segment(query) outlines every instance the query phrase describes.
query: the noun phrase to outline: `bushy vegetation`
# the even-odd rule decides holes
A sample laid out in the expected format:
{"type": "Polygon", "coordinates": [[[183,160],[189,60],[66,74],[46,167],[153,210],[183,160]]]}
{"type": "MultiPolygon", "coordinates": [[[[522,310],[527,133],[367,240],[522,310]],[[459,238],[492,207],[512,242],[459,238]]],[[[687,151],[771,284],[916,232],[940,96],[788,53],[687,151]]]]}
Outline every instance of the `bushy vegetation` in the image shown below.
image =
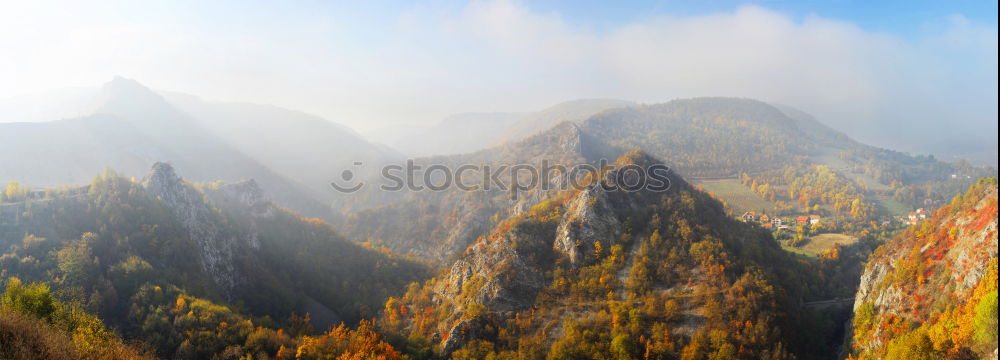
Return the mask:
{"type": "Polygon", "coordinates": [[[741,174],[741,181],[754,192],[775,203],[779,209],[785,209],[783,215],[792,213],[795,209],[802,213],[819,213],[822,207],[823,212],[831,214],[842,214],[848,219],[863,222],[876,218],[876,206],[866,198],[865,191],[850,180],[837,174],[824,165],[805,167],[787,167],[779,171],[766,172],[756,176],[741,174]]]}
{"type": "Polygon", "coordinates": [[[997,347],[996,317],[997,309],[997,259],[984,248],[991,236],[995,245],[996,231],[985,228],[991,223],[995,223],[997,215],[997,183],[995,179],[984,179],[974,185],[963,195],[957,195],[950,204],[937,210],[933,217],[904,232],[874,253],[872,262],[881,263],[891,261],[893,265],[874,290],[899,292],[906,302],[889,308],[881,308],[871,303],[859,304],[853,323],[855,356],[860,359],[879,358],[904,359],[970,358],[987,356],[997,347]],[[970,286],[963,285],[961,279],[969,278],[977,280],[970,286]],[[969,258],[956,258],[951,252],[965,252],[969,258]],[[982,231],[988,231],[983,240],[971,235],[982,231]]]}
{"type": "MultiPolygon", "coordinates": [[[[50,300],[14,303],[6,307],[26,310],[39,318],[65,313],[94,323],[118,331],[127,339],[144,343],[156,356],[185,358],[238,357],[247,354],[275,355],[283,345],[287,354],[304,345],[308,331],[290,331],[302,318],[289,316],[295,313],[304,314],[311,308],[328,307],[328,321],[355,323],[362,319],[375,316],[387,297],[428,274],[424,266],[396,255],[383,253],[347,242],[322,220],[306,219],[278,207],[271,216],[253,218],[258,248],[235,254],[237,270],[243,280],[231,291],[219,286],[201,265],[201,249],[190,237],[188,231],[159,199],[150,196],[141,184],[110,172],[95,178],[85,196],[64,196],[57,194],[45,202],[30,202],[16,225],[0,225],[0,267],[5,278],[17,277],[33,286],[14,286],[7,293],[43,294],[66,305],[63,310],[48,310],[50,300]]],[[[227,233],[248,232],[249,216],[226,204],[215,209],[217,222],[227,233]]],[[[312,352],[325,354],[342,348],[314,345],[312,352]]],[[[46,321],[69,332],[73,331],[52,318],[46,321]]],[[[332,336],[347,336],[344,329],[332,336]]]]}
{"type": "MultiPolygon", "coordinates": [[[[557,252],[544,268],[546,285],[529,308],[507,314],[487,311],[474,339],[451,354],[454,358],[525,359],[602,358],[619,359],[791,358],[796,354],[807,357],[831,352],[834,324],[810,310],[801,308],[797,300],[814,295],[808,287],[817,271],[783,251],[764,229],[728,218],[720,203],[677,179],[670,194],[615,195],[611,200],[617,214],[626,220],[626,233],[619,239],[590,246],[583,262],[575,266],[557,252]]],[[[439,302],[434,290],[440,278],[421,284],[412,284],[404,296],[387,302],[382,327],[392,341],[416,359],[442,354],[439,345],[459,321],[450,319],[457,306],[464,306],[461,300],[439,302]]],[[[508,229],[522,233],[533,229],[538,236],[518,239],[537,243],[537,249],[551,249],[551,232],[560,222],[567,209],[558,210],[566,201],[557,196],[515,219],[508,229]]]]}
{"type": "Polygon", "coordinates": [[[101,320],[79,309],[57,301],[47,286],[41,283],[23,284],[21,280],[15,277],[6,279],[6,287],[0,299],[0,356],[7,358],[26,359],[142,359],[151,358],[140,351],[125,344],[116,334],[105,327],[101,320]]]}

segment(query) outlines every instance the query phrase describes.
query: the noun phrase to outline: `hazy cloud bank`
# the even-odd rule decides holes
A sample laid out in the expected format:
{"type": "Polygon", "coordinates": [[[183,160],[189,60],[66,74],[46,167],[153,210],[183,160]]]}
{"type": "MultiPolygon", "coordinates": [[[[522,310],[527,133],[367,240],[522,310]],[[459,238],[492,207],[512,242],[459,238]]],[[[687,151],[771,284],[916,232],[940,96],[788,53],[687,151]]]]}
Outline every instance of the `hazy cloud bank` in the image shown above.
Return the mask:
{"type": "Polygon", "coordinates": [[[928,23],[920,36],[909,38],[869,31],[848,22],[816,15],[797,18],[764,7],[744,6],[729,12],[695,16],[654,15],[600,30],[588,24],[572,23],[558,13],[532,11],[529,3],[492,1],[403,9],[333,7],[319,11],[276,5],[246,9],[235,3],[159,3],[47,4],[38,2],[6,4],[0,14],[0,32],[11,34],[0,38],[0,97],[57,87],[97,85],[116,74],[134,78],[156,88],[189,92],[211,98],[269,103],[300,109],[364,130],[399,122],[426,123],[463,111],[533,111],[564,100],[586,97],[618,98],[654,103],[678,97],[711,96],[749,97],[795,106],[866,142],[912,151],[956,154],[991,153],[995,162],[997,141],[997,31],[995,25],[976,24],[958,15],[928,23]]]}

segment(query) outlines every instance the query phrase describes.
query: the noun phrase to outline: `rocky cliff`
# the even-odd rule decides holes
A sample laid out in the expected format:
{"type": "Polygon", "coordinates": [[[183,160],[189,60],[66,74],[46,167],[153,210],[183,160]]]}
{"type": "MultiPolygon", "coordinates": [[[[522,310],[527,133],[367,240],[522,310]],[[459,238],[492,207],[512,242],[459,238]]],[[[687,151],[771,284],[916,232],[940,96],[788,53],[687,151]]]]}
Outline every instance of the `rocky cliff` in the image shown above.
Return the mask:
{"type": "MultiPolygon", "coordinates": [[[[147,191],[171,211],[187,232],[189,236],[198,247],[202,268],[227,295],[231,294],[232,290],[246,280],[237,269],[236,263],[238,258],[247,252],[260,246],[255,225],[252,221],[248,226],[240,228],[224,226],[224,215],[209,204],[209,199],[193,185],[186,182],[177,175],[170,164],[159,162],[154,164],[151,171],[143,180],[143,185],[147,191]]],[[[273,216],[275,210],[273,205],[264,199],[262,192],[255,182],[249,181],[217,187],[212,192],[214,201],[231,209],[238,209],[251,214],[249,218],[273,216]]]]}
{"type": "Polygon", "coordinates": [[[966,358],[992,355],[996,348],[997,183],[995,179],[986,179],[974,186],[964,195],[957,196],[950,205],[937,210],[932,218],[918,224],[882,246],[873,254],[864,273],[855,299],[854,340],[853,347],[857,356],[865,358],[929,356],[966,358]],[[992,295],[992,341],[977,338],[981,325],[977,323],[985,316],[981,311],[990,311],[989,304],[979,306],[992,295]]]}

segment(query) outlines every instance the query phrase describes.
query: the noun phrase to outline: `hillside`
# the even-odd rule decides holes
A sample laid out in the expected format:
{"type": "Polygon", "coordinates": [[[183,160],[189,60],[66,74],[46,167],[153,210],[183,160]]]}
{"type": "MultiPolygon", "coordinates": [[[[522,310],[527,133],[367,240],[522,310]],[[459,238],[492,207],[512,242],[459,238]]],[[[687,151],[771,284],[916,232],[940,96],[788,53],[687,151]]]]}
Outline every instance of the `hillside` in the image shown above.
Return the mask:
{"type": "Polygon", "coordinates": [[[154,359],[141,350],[124,343],[120,337],[102,324],[101,320],[74,307],[55,300],[49,288],[42,284],[24,284],[17,278],[6,279],[6,287],[0,298],[0,356],[15,359],[50,359],[54,360],[103,359],[120,359],[125,360],[154,359]]]}
{"type": "Polygon", "coordinates": [[[659,162],[638,150],[625,155],[586,188],[559,193],[521,213],[507,218],[467,248],[445,273],[419,286],[413,284],[404,296],[387,301],[382,325],[392,342],[419,358],[438,353],[456,358],[729,358],[791,358],[795,352],[807,357],[813,354],[799,333],[821,336],[822,331],[803,320],[809,309],[799,309],[794,299],[804,296],[802,284],[810,283],[810,271],[782,250],[764,230],[727,218],[720,204],[675,175],[670,175],[671,188],[665,192],[606,191],[600,184],[611,186],[633,180],[621,170],[631,165],[645,166],[659,162]]]}
{"type": "MultiPolygon", "coordinates": [[[[996,169],[974,166],[962,161],[951,163],[940,161],[932,156],[912,155],[862,144],[823,124],[805,112],[785,106],[773,105],[750,99],[726,98],[695,98],[673,100],[666,103],[608,110],[588,118],[580,123],[581,130],[622,151],[638,147],[659,158],[669,159],[674,169],[695,183],[713,185],[717,188],[735,185],[747,175],[755,178],[782,179],[771,183],[771,189],[782,189],[795,180],[788,177],[790,173],[814,172],[817,166],[825,167],[864,197],[861,201],[879,209],[871,215],[898,215],[918,208],[939,206],[979,178],[996,175],[996,169]]],[[[769,206],[761,206],[755,195],[734,191],[723,199],[754,205],[741,211],[756,211],[775,208],[789,216],[795,199],[776,199],[767,193],[759,193],[761,198],[771,200],[769,206]]]]}
{"type": "MultiPolygon", "coordinates": [[[[503,219],[526,210],[554,192],[542,190],[540,177],[539,186],[513,195],[511,187],[511,167],[518,164],[531,165],[541,169],[543,161],[553,167],[594,163],[610,150],[597,139],[581,132],[575,124],[565,123],[546,132],[517,142],[467,154],[419,158],[411,163],[425,169],[433,165],[455,169],[463,165],[474,165],[479,170],[462,175],[465,186],[481,186],[478,190],[469,191],[453,186],[437,191],[404,188],[399,191],[380,191],[376,184],[371,184],[362,191],[348,196],[355,208],[341,226],[350,238],[387,247],[393,251],[429,259],[442,260],[456,254],[503,219]],[[496,176],[505,186],[492,185],[489,189],[482,188],[485,167],[496,170],[496,176]]],[[[549,188],[556,189],[567,184],[570,178],[550,173],[549,188]]],[[[415,172],[414,183],[420,187],[425,179],[422,172],[415,172]]],[[[432,183],[440,184],[442,180],[431,178],[432,183]]]]}
{"type": "Polygon", "coordinates": [[[705,177],[732,176],[745,172],[773,169],[795,163],[809,154],[819,152],[819,147],[810,136],[801,130],[796,122],[774,107],[754,100],[723,98],[696,98],[608,111],[589,118],[580,125],[586,132],[599,135],[610,144],[622,147],[639,147],[660,158],[669,159],[684,175],[705,177]]]}
{"type": "Polygon", "coordinates": [[[863,275],[854,304],[853,353],[859,359],[875,359],[995,358],[997,345],[997,184],[995,179],[982,179],[963,195],[957,195],[950,204],[937,210],[932,217],[908,230],[881,247],[872,255],[863,275]]]}
{"type": "MultiPolygon", "coordinates": [[[[352,323],[373,316],[386,298],[428,275],[423,265],[347,242],[322,220],[304,218],[269,201],[255,182],[193,184],[179,177],[169,164],[157,163],[141,183],[109,172],[95,178],[88,187],[53,192],[24,201],[8,198],[0,210],[0,264],[5,282],[15,276],[25,283],[45,282],[57,298],[92,313],[129,339],[145,342],[161,357],[204,358],[227,351],[275,354],[279,345],[251,345],[251,331],[261,325],[274,337],[277,329],[304,325],[324,332],[341,321],[352,323]],[[211,338],[201,338],[201,331],[211,331],[211,338]],[[303,319],[293,314],[311,314],[303,319]]],[[[312,331],[302,331],[281,341],[292,348],[312,331]]]]}

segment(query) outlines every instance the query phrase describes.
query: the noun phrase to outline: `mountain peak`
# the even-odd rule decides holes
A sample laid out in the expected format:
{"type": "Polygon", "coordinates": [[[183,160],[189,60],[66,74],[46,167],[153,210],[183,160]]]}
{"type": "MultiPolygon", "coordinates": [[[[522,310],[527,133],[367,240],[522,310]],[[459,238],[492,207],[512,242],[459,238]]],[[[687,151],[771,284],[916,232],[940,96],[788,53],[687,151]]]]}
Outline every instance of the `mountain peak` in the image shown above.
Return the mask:
{"type": "Polygon", "coordinates": [[[131,93],[138,94],[142,93],[149,94],[155,94],[152,90],[135,80],[116,75],[109,81],[103,84],[101,87],[102,92],[116,94],[124,94],[131,93]]]}
{"type": "Polygon", "coordinates": [[[173,191],[182,186],[183,181],[176,173],[172,165],[165,162],[157,162],[152,165],[150,172],[144,178],[145,188],[163,190],[159,192],[164,192],[169,190],[173,191]]]}
{"type": "Polygon", "coordinates": [[[147,114],[154,111],[154,109],[162,109],[170,107],[163,97],[149,88],[134,80],[119,76],[115,76],[112,80],[106,83],[101,87],[100,98],[102,104],[101,110],[112,113],[139,114],[147,114]]]}

